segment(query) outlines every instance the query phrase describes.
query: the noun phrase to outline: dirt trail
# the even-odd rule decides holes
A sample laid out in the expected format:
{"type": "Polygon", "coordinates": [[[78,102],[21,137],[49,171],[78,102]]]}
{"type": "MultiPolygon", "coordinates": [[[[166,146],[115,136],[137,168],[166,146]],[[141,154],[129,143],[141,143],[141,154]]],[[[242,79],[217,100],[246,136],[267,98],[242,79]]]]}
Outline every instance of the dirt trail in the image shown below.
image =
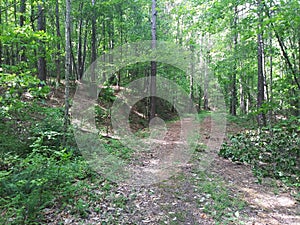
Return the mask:
{"type": "MultiPolygon", "coordinates": [[[[90,215],[85,219],[68,218],[67,223],[64,218],[58,219],[67,224],[115,224],[108,221],[108,218],[117,216],[118,224],[151,224],[155,225],[164,224],[198,224],[209,225],[216,224],[215,220],[204,211],[205,204],[212,204],[211,200],[207,194],[199,190],[199,186],[203,180],[197,170],[201,169],[201,159],[209,159],[208,166],[204,172],[213,176],[207,176],[207,182],[214,182],[214,178],[224,180],[224,184],[229,191],[229,195],[239,198],[247,204],[233,222],[226,223],[221,222],[220,224],[274,225],[296,225],[300,224],[300,208],[299,203],[291,196],[291,190],[287,190],[282,187],[277,188],[277,194],[274,194],[274,186],[266,183],[262,184],[258,184],[255,177],[252,175],[250,166],[233,163],[218,156],[218,149],[222,140],[218,135],[222,136],[223,131],[218,129],[216,122],[212,121],[209,116],[201,123],[200,130],[201,142],[208,146],[205,151],[196,151],[191,160],[185,165],[180,167],[180,172],[165,181],[152,185],[144,187],[134,187],[128,184],[120,185],[114,190],[117,196],[124,196],[127,200],[124,209],[117,209],[118,207],[111,203],[111,199],[104,199],[100,202],[93,203],[102,211],[96,212],[90,207],[90,215]],[[106,220],[109,223],[102,223],[106,220]]],[[[167,143],[160,146],[159,151],[168,151],[170,147],[178,140],[178,135],[181,128],[180,122],[175,122],[167,125],[168,131],[165,140],[167,143]]],[[[227,132],[237,133],[241,130],[234,124],[227,124],[227,132]]],[[[155,157],[155,152],[147,155],[137,155],[141,161],[148,161],[155,157]]]]}
{"type": "MultiPolygon", "coordinates": [[[[239,196],[246,204],[241,216],[234,222],[229,224],[239,224],[241,223],[254,225],[293,225],[300,224],[300,204],[292,197],[291,192],[283,187],[277,187],[277,194],[274,193],[274,185],[266,183],[260,184],[256,183],[256,178],[252,175],[251,168],[246,165],[236,164],[217,155],[220,144],[220,140],[215,137],[219,134],[212,135],[212,130],[217,131],[215,122],[208,117],[201,124],[200,131],[201,141],[209,147],[204,154],[209,154],[209,158],[214,157],[206,172],[224,180],[226,187],[230,190],[230,194],[234,196],[239,196]]],[[[197,188],[190,178],[198,175],[192,172],[194,168],[198,167],[197,161],[191,160],[181,171],[179,179],[176,176],[160,184],[154,185],[150,187],[140,189],[136,199],[131,203],[135,211],[131,216],[127,215],[131,224],[215,224],[214,220],[208,216],[203,211],[203,207],[196,201],[202,198],[204,193],[197,192],[197,188]]],[[[170,125],[169,129],[171,133],[167,133],[172,137],[175,136],[180,128],[179,121],[170,125]]],[[[241,130],[234,124],[228,124],[227,128],[229,132],[238,132],[241,130]]],[[[175,139],[167,138],[171,142],[175,139]]],[[[131,192],[129,187],[127,191],[131,192]]]]}

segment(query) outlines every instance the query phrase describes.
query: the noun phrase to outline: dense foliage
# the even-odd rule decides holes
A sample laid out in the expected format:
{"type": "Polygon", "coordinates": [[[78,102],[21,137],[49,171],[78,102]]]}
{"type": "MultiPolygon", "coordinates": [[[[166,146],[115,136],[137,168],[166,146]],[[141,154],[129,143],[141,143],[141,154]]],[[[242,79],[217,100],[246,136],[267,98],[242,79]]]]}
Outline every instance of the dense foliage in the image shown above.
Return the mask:
{"type": "Polygon", "coordinates": [[[269,128],[265,128],[262,130],[246,130],[245,132],[232,136],[228,142],[223,144],[223,146],[219,154],[224,157],[238,162],[246,163],[251,165],[254,173],[260,180],[264,177],[270,177],[279,179],[290,185],[299,187],[300,181],[300,119],[296,117],[292,117],[289,119],[280,121],[273,127],[269,128]]]}

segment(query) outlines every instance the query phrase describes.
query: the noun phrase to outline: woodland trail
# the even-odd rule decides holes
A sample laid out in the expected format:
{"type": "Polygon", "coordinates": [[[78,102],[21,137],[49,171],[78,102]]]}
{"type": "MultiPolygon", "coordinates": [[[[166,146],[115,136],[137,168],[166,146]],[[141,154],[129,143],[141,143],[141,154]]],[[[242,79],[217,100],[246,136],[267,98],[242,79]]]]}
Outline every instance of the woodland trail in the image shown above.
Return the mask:
{"type": "MultiPolygon", "coordinates": [[[[187,166],[182,169],[180,173],[160,184],[140,190],[141,192],[137,199],[132,202],[136,209],[129,223],[140,224],[215,224],[214,219],[207,215],[203,209],[206,204],[214,204],[207,193],[201,192],[201,189],[195,180],[203,180],[203,172],[205,181],[204,183],[214,182],[214,179],[221,179],[223,184],[228,191],[228,195],[234,198],[238,198],[245,203],[244,207],[239,213],[234,205],[232,209],[226,209],[225,212],[235,211],[235,217],[234,221],[221,222],[221,224],[228,224],[271,225],[295,225],[300,224],[300,204],[290,195],[293,190],[287,189],[283,186],[275,187],[273,181],[267,179],[262,184],[258,184],[256,179],[252,174],[250,166],[237,164],[218,156],[218,148],[220,144],[216,138],[211,137],[211,132],[216,124],[208,117],[201,123],[200,132],[201,140],[208,148],[202,153],[196,152],[195,157],[187,166]],[[213,159],[205,172],[198,171],[199,155],[201,160],[203,154],[209,154],[213,159]]],[[[242,130],[234,124],[227,124],[227,132],[236,133],[242,130]]],[[[171,132],[177,133],[180,128],[178,122],[171,124],[171,132]]],[[[168,134],[172,136],[176,134],[168,134]]]]}
{"type": "MultiPolygon", "coordinates": [[[[91,209],[89,217],[83,220],[75,219],[69,219],[63,224],[111,224],[102,222],[108,218],[118,215],[118,224],[151,224],[155,225],[162,224],[201,224],[205,225],[220,224],[274,225],[296,225],[300,224],[300,205],[292,196],[292,189],[287,189],[283,186],[275,187],[273,181],[258,184],[255,177],[252,174],[251,169],[248,165],[237,164],[218,156],[218,146],[220,146],[220,140],[211,137],[211,131],[216,125],[209,116],[201,122],[200,134],[202,143],[207,146],[205,150],[197,149],[189,163],[182,167],[180,171],[169,179],[159,183],[144,187],[134,187],[126,184],[117,186],[115,190],[117,196],[127,198],[124,209],[119,209],[116,205],[111,203],[111,199],[106,199],[101,202],[94,203],[97,207],[102,209],[100,213],[91,209]],[[202,157],[207,154],[213,158],[205,170],[200,166],[202,157]],[[217,223],[215,217],[219,217],[217,223]],[[210,213],[206,212],[210,209],[210,213]]],[[[168,128],[167,139],[170,145],[176,140],[180,127],[180,121],[167,124],[168,128]]],[[[239,133],[241,130],[237,125],[230,123],[227,126],[227,132],[232,133],[239,133]]],[[[168,148],[168,145],[163,145],[160,150],[164,148],[168,148]]],[[[149,155],[144,158],[149,160],[149,155]]],[[[139,158],[144,157],[139,155],[139,158]]]]}

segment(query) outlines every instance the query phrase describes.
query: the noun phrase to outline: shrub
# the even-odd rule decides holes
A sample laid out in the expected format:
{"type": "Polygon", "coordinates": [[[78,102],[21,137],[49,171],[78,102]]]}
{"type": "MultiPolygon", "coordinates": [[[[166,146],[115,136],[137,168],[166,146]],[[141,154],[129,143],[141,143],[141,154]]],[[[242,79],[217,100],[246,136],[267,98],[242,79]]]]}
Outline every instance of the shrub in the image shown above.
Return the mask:
{"type": "Polygon", "coordinates": [[[265,128],[261,131],[249,130],[237,135],[231,137],[229,142],[224,143],[218,155],[220,155],[233,161],[239,161],[239,162],[251,164],[253,167],[254,174],[258,176],[259,179],[266,176],[274,177],[294,186],[300,186],[300,118],[292,117],[288,120],[284,120],[277,124],[272,128],[265,128]]]}

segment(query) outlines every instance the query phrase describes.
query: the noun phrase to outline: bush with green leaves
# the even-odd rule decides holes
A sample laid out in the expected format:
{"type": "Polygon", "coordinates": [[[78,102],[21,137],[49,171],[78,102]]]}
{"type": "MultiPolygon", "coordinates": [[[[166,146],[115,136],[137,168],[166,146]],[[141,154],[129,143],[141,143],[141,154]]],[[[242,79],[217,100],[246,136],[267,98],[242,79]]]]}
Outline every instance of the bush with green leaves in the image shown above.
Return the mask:
{"type": "Polygon", "coordinates": [[[6,74],[0,73],[0,127],[1,131],[0,136],[0,211],[1,216],[0,220],[0,224],[41,224],[42,218],[41,210],[55,203],[63,202],[67,202],[77,190],[69,191],[73,184],[77,180],[83,179],[89,176],[91,172],[86,163],[77,153],[74,139],[70,130],[66,133],[63,129],[63,108],[49,107],[46,103],[47,94],[49,93],[49,88],[43,84],[35,77],[28,73],[18,74],[6,74]],[[63,136],[66,136],[65,141],[63,144],[63,136]]]}
{"type": "Polygon", "coordinates": [[[219,155],[234,161],[251,164],[253,167],[254,174],[260,179],[267,176],[282,180],[288,184],[300,187],[300,117],[291,117],[290,119],[281,121],[272,128],[265,128],[261,130],[248,130],[242,133],[230,137],[230,141],[224,143],[219,153],[219,155]]]}
{"type": "Polygon", "coordinates": [[[28,139],[30,135],[30,125],[35,123],[34,117],[35,119],[39,111],[35,108],[37,105],[37,100],[45,99],[50,90],[49,87],[41,84],[40,80],[33,76],[28,71],[20,74],[14,74],[0,73],[0,126],[1,130],[0,139],[0,154],[8,152],[15,152],[19,154],[26,153],[29,151],[30,140],[28,139]]]}
{"type": "Polygon", "coordinates": [[[78,179],[83,179],[89,176],[91,172],[85,161],[80,158],[74,158],[73,154],[65,149],[53,151],[51,156],[46,156],[40,152],[40,149],[36,148],[25,158],[15,158],[16,163],[13,167],[0,171],[0,183],[1,187],[0,194],[0,207],[1,215],[0,224],[32,224],[41,222],[42,218],[41,210],[45,208],[53,205],[53,202],[60,198],[68,188],[73,183],[78,179]]]}

